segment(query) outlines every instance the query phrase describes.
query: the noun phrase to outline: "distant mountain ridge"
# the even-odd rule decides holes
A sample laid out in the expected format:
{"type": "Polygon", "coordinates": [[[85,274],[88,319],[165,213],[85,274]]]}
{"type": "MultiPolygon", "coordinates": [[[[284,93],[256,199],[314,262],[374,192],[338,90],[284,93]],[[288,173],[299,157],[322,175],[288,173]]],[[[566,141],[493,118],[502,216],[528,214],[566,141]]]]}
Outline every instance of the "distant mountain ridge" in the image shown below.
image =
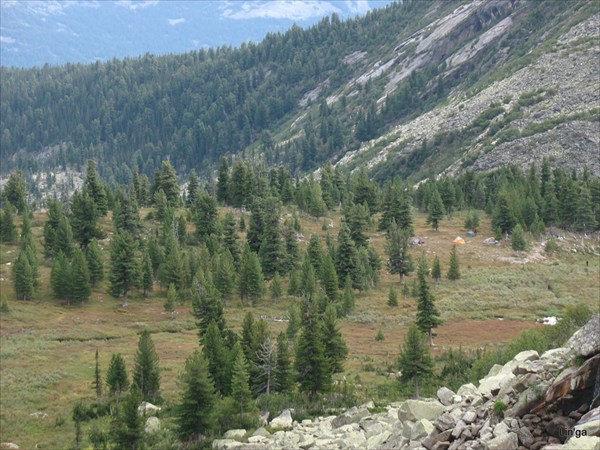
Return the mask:
{"type": "Polygon", "coordinates": [[[221,157],[242,157],[271,164],[282,164],[299,174],[308,173],[327,160],[349,170],[364,166],[380,181],[399,175],[414,182],[443,173],[456,173],[469,169],[486,170],[512,163],[525,166],[549,156],[553,165],[578,170],[587,165],[592,175],[600,175],[597,153],[600,143],[600,4],[582,1],[473,0],[469,1],[407,1],[368,13],[364,18],[342,21],[335,15],[306,30],[295,27],[283,34],[272,33],[260,44],[161,57],[150,56],[90,65],[28,70],[2,69],[1,133],[0,158],[4,172],[19,168],[31,172],[81,166],[87,158],[99,159],[99,169],[110,182],[129,182],[133,164],[149,174],[167,157],[182,172],[192,168],[209,177],[221,157]]]}

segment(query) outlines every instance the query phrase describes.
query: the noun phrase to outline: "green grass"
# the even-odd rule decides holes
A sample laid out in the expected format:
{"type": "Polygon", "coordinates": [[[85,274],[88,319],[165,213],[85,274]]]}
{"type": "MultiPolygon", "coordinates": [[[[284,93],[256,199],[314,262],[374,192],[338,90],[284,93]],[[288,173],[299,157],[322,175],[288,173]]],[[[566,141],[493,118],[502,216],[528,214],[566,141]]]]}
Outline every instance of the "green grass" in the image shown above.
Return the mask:
{"type": "MultiPolygon", "coordinates": [[[[94,353],[98,347],[102,374],[106,371],[112,353],[122,352],[130,375],[139,333],[144,327],[150,328],[159,355],[162,379],[161,388],[167,409],[177,401],[180,390],[178,379],[185,360],[199,345],[196,330],[189,303],[177,304],[175,319],[170,320],[163,310],[165,292],[157,288],[147,299],[138,293],[132,294],[129,308],[122,308],[122,302],[105,294],[106,283],[95,290],[86,305],[65,306],[50,298],[48,265],[42,266],[42,286],[34,301],[24,302],[13,299],[9,262],[15,259],[15,246],[1,245],[0,250],[0,287],[9,304],[9,312],[0,315],[0,441],[15,442],[23,448],[70,448],[74,437],[72,409],[78,400],[93,400],[94,353]],[[39,419],[29,415],[38,411],[49,415],[39,419]]],[[[515,254],[504,241],[499,248],[482,245],[483,238],[493,235],[488,219],[480,212],[482,218],[479,236],[459,248],[462,278],[454,283],[445,279],[453,237],[465,233],[463,214],[457,213],[449,220],[442,221],[439,232],[426,227],[424,214],[417,214],[415,220],[416,233],[426,241],[425,247],[410,249],[415,261],[424,249],[431,263],[435,253],[440,257],[444,277],[440,283],[431,283],[444,323],[437,331],[435,355],[462,345],[466,351],[485,346],[495,347],[518,336],[521,331],[536,327],[534,319],[547,315],[562,315],[566,306],[582,303],[597,309],[600,289],[598,259],[570,249],[578,246],[579,240],[572,237],[557,244],[563,249],[554,256],[547,256],[534,241],[529,253],[515,254]],[[494,335],[485,334],[490,327],[493,323],[494,335]]],[[[416,313],[416,299],[402,296],[398,278],[383,269],[377,289],[356,294],[356,310],[339,324],[350,349],[344,372],[349,387],[359,401],[374,400],[384,403],[410,394],[410,387],[400,389],[393,375],[399,346],[416,313]],[[392,284],[399,292],[398,307],[387,306],[389,289],[392,284]],[[384,341],[375,341],[378,329],[386,336],[384,341]]],[[[268,297],[255,307],[244,306],[234,297],[228,301],[225,311],[227,322],[234,330],[239,330],[244,316],[249,310],[256,316],[285,316],[293,298],[285,297],[274,303],[268,297]]],[[[324,235],[322,221],[301,215],[304,236],[314,233],[324,235]]],[[[370,232],[371,243],[385,260],[384,249],[385,237],[373,227],[370,232]]],[[[334,223],[333,236],[339,231],[340,214],[335,211],[327,217],[334,223]]],[[[40,236],[44,216],[36,215],[34,234],[40,236]]],[[[316,404],[303,406],[306,417],[323,407],[316,404]]],[[[272,333],[285,329],[285,322],[269,322],[272,333]]],[[[108,430],[109,418],[94,421],[108,430]]],[[[165,427],[172,426],[172,419],[165,413],[165,427]]],[[[85,436],[93,423],[84,423],[85,436]]],[[[277,409],[279,403],[274,399],[269,408],[277,409]]],[[[339,408],[342,403],[339,397],[333,398],[339,408]]],[[[407,278],[410,286],[415,274],[407,278]]],[[[589,241],[597,249],[599,242],[589,241]]],[[[287,292],[287,279],[282,289],[287,292]]]]}

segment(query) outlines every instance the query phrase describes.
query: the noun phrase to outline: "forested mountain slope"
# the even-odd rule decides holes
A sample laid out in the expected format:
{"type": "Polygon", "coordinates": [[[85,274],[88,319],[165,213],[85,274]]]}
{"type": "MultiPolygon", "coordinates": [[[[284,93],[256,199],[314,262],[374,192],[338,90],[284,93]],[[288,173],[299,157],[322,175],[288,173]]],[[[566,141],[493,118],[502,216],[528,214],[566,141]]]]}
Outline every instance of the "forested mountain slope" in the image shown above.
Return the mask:
{"type": "Polygon", "coordinates": [[[97,159],[99,171],[110,184],[130,182],[134,166],[149,176],[167,157],[181,174],[193,168],[205,176],[210,175],[222,156],[239,156],[283,164],[300,175],[329,160],[351,169],[366,164],[379,180],[397,174],[415,181],[446,171],[456,172],[468,167],[484,170],[513,162],[524,166],[550,155],[554,165],[580,169],[586,164],[594,175],[600,174],[597,152],[599,141],[599,6],[597,2],[569,1],[494,0],[490,1],[408,1],[371,12],[366,17],[343,22],[336,15],[305,31],[296,26],[284,34],[269,34],[262,43],[161,57],[151,56],[84,65],[49,66],[39,69],[1,69],[0,146],[1,172],[23,169],[27,175],[42,171],[80,170],[87,159],[97,159]]]}

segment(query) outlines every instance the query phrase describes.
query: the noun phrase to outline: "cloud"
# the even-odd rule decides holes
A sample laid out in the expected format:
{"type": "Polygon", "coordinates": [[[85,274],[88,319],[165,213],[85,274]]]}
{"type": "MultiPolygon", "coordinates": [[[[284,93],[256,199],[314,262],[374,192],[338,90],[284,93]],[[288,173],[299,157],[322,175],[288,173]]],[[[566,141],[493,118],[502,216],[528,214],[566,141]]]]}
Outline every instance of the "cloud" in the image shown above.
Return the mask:
{"type": "Polygon", "coordinates": [[[260,18],[285,19],[302,21],[315,17],[320,17],[334,13],[342,13],[339,9],[330,2],[326,1],[306,1],[278,0],[276,1],[247,1],[240,4],[233,2],[227,4],[228,7],[222,13],[223,17],[231,19],[251,19],[260,18]]]}
{"type": "Polygon", "coordinates": [[[16,43],[16,40],[13,38],[8,36],[4,36],[0,35],[0,43],[7,44],[12,44],[16,43]]]}
{"type": "Polygon", "coordinates": [[[169,25],[173,26],[186,22],[186,19],[184,18],[178,18],[174,19],[168,19],[168,21],[169,25]]]}
{"type": "Polygon", "coordinates": [[[144,9],[152,6],[156,6],[159,2],[158,0],[145,0],[141,1],[127,0],[120,0],[115,3],[118,5],[126,8],[130,10],[134,11],[138,9],[144,9]]]}
{"type": "Polygon", "coordinates": [[[347,8],[350,12],[352,14],[364,15],[371,9],[368,0],[354,0],[356,1],[347,0],[346,3],[347,8]]]}

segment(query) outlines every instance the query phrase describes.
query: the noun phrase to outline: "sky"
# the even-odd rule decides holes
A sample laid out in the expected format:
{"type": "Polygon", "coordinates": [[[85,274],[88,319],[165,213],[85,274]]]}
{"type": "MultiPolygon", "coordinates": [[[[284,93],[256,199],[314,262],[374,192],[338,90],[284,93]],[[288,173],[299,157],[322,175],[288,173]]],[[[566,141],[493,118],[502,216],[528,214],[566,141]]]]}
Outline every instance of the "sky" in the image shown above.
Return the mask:
{"type": "Polygon", "coordinates": [[[163,0],[0,0],[0,65],[26,67],[81,62],[86,63],[151,53],[156,54],[177,53],[223,45],[237,46],[246,41],[258,42],[269,32],[285,31],[295,23],[305,28],[334,13],[346,18],[363,15],[371,9],[383,7],[393,0],[295,0],[209,1],[191,0],[185,1],[163,0]]]}

